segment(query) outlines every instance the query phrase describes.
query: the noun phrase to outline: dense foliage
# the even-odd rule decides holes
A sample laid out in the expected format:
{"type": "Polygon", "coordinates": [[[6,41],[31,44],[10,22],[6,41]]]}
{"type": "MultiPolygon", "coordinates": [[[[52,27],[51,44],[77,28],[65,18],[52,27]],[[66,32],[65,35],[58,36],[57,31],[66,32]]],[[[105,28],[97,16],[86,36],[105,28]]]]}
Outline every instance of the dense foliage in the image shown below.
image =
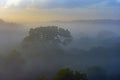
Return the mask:
{"type": "Polygon", "coordinates": [[[25,37],[23,42],[26,43],[32,43],[30,42],[35,43],[37,43],[42,44],[40,43],[47,44],[47,46],[50,45],[55,45],[53,46],[57,45],[57,46],[61,45],[65,45],[69,44],[70,41],[71,43],[72,37],[69,31],[62,28],[60,28],[56,26],[50,26],[46,27],[39,27],[34,29],[30,29],[29,34],[27,37],[25,37]]]}
{"type": "MultiPolygon", "coordinates": [[[[87,75],[78,71],[74,71],[68,68],[64,68],[64,69],[59,70],[55,76],[53,80],[88,80],[87,77],[87,75]]],[[[44,77],[39,78],[41,79],[37,79],[40,80],[48,80],[44,77]]]]}

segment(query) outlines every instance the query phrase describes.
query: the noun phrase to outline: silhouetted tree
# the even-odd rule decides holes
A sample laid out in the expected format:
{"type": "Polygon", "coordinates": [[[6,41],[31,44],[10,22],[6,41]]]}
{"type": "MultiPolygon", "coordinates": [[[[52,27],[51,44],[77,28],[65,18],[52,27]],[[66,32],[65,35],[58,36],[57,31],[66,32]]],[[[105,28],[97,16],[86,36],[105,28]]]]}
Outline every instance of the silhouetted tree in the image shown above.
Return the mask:
{"type": "Polygon", "coordinates": [[[87,78],[86,74],[78,72],[79,71],[73,71],[68,68],[64,69],[61,69],[60,72],[59,70],[54,79],[55,80],[87,80],[87,78]]]}
{"type": "MultiPolygon", "coordinates": [[[[62,28],[60,28],[56,26],[50,26],[46,27],[39,27],[34,29],[30,29],[28,36],[24,38],[22,46],[22,50],[20,51],[25,51],[21,53],[30,54],[32,55],[29,55],[33,57],[33,55],[38,56],[38,55],[43,56],[47,57],[46,56],[45,53],[50,54],[50,56],[49,56],[50,58],[51,54],[62,53],[63,53],[63,46],[65,46],[69,44],[70,44],[71,40],[72,42],[72,37],[70,32],[69,31],[62,28]]],[[[54,57],[52,56],[51,60],[54,57]]],[[[57,57],[57,56],[55,57],[56,59],[57,57]]]]}
{"type": "Polygon", "coordinates": [[[28,36],[24,38],[24,42],[23,40],[24,45],[31,45],[29,44],[35,45],[33,44],[37,45],[41,45],[44,46],[42,45],[46,46],[45,45],[49,46],[50,45],[52,47],[59,47],[61,45],[65,45],[69,44],[69,43],[72,39],[72,37],[69,31],[62,28],[58,28],[57,26],[50,26],[46,27],[39,27],[34,29],[30,29],[29,34],[28,36]]]}
{"type": "Polygon", "coordinates": [[[74,74],[74,80],[87,80],[87,75],[84,73],[80,73],[79,71],[75,71],[74,74]]]}
{"type": "MultiPolygon", "coordinates": [[[[61,66],[64,60],[64,55],[63,57],[64,51],[63,46],[69,45],[72,40],[72,37],[70,32],[69,31],[62,28],[60,28],[56,26],[50,26],[46,27],[40,27],[32,29],[30,29],[28,36],[25,37],[22,43],[21,52],[24,56],[26,59],[27,57],[27,61],[31,61],[31,64],[29,65],[38,65],[33,67],[36,67],[35,70],[40,70],[38,71],[45,69],[47,71],[51,71],[51,67],[53,68],[52,70],[57,68],[61,67],[61,66]],[[39,69],[37,68],[40,67],[39,69]]],[[[33,72],[36,74],[39,72],[33,72]]]]}

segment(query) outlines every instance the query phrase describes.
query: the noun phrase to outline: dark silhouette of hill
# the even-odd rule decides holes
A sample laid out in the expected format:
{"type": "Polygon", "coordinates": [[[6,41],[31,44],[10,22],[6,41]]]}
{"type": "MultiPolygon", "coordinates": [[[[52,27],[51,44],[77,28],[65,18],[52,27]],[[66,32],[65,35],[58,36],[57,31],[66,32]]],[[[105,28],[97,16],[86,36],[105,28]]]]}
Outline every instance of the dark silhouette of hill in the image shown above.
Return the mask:
{"type": "Polygon", "coordinates": [[[7,22],[1,19],[0,20],[0,29],[17,29],[21,26],[23,25],[20,24],[7,22]]]}
{"type": "Polygon", "coordinates": [[[93,20],[78,20],[66,21],[51,21],[54,23],[94,23],[95,25],[95,23],[108,24],[108,23],[111,24],[120,24],[120,20],[107,19],[97,19],[93,20]]]}

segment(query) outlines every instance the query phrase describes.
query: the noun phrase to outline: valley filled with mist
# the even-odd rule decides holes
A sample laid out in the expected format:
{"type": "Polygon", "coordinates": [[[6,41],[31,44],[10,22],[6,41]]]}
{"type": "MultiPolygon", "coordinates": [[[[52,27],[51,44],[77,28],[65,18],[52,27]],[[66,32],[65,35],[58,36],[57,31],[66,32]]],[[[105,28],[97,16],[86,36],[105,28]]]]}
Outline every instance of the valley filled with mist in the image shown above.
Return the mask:
{"type": "Polygon", "coordinates": [[[48,80],[51,80],[57,71],[63,68],[69,68],[73,70],[76,70],[81,71],[86,73],[88,77],[88,80],[118,80],[120,79],[120,30],[120,20],[88,20],[68,21],[64,22],[60,21],[56,21],[43,23],[31,24],[23,24],[11,23],[1,20],[0,21],[0,80],[37,80],[37,78],[44,76],[48,78],[48,80]],[[99,78],[100,76],[104,77],[100,79],[99,78]],[[96,77],[95,79],[92,77],[96,77]]]}

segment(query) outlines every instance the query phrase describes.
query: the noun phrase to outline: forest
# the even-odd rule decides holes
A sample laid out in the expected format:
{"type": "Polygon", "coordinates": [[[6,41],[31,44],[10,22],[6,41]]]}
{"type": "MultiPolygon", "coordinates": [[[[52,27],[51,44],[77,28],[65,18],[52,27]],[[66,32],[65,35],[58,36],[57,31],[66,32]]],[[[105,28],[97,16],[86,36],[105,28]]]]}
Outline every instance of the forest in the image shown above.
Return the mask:
{"type": "Polygon", "coordinates": [[[29,31],[27,35],[18,46],[11,51],[6,55],[1,54],[0,71],[0,80],[119,80],[120,71],[119,69],[120,63],[119,65],[120,48],[119,41],[120,37],[115,37],[113,34],[114,38],[112,36],[113,42],[109,42],[110,37],[108,36],[108,32],[103,33],[104,37],[102,41],[97,41],[101,43],[97,44],[97,47],[93,45],[90,45],[90,43],[95,44],[97,40],[94,39],[94,43],[89,37],[84,37],[79,39],[74,42],[75,41],[69,30],[56,26],[43,26],[45,27],[41,27],[31,28],[29,31]],[[106,43],[108,42],[109,46],[108,47],[106,43]],[[81,48],[80,46],[85,46],[81,48]],[[99,44],[103,44],[104,45],[99,45],[99,44]],[[75,45],[76,46],[78,47],[76,49],[75,45]],[[114,40],[116,41],[118,42],[114,42],[114,40]],[[107,33],[106,35],[104,34],[107,33]]]}

